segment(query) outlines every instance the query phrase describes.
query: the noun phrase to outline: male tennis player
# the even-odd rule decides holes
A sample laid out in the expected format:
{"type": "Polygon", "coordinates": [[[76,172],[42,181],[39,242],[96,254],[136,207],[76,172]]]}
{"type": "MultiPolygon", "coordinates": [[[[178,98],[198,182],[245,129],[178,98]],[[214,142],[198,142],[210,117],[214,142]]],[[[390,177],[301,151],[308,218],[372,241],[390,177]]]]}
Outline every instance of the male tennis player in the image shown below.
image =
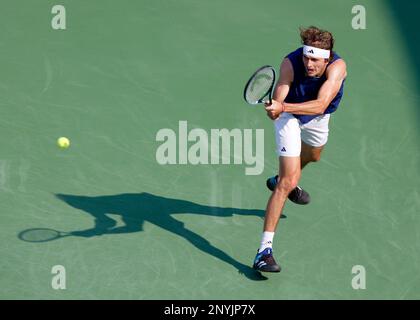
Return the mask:
{"type": "Polygon", "coordinates": [[[272,244],[275,231],[285,203],[287,198],[298,204],[307,204],[310,200],[309,194],[297,185],[301,175],[301,170],[310,162],[319,161],[321,153],[328,139],[328,123],[331,115],[337,108],[343,94],[343,85],[347,75],[345,62],[333,51],[334,39],[330,32],[312,26],[299,31],[303,46],[287,55],[282,62],[280,69],[280,76],[275,88],[272,105],[267,104],[265,109],[270,119],[274,120],[277,149],[279,160],[279,175],[267,180],[267,187],[273,191],[268,201],[264,224],[264,230],[260,246],[253,264],[254,269],[266,272],[279,272],[280,268],[273,256],[272,244]]]}

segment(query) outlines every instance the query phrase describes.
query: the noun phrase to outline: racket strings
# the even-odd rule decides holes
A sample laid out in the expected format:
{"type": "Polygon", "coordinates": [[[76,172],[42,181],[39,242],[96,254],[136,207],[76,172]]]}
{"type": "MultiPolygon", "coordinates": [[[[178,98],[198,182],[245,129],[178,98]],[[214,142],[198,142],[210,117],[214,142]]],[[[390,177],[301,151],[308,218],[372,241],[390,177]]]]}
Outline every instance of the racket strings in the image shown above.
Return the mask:
{"type": "Polygon", "coordinates": [[[274,73],[272,68],[267,67],[260,70],[256,73],[250,81],[248,85],[245,93],[245,97],[246,101],[252,104],[258,103],[260,101],[265,97],[270,90],[274,82],[275,77],[275,73],[274,73]]]}

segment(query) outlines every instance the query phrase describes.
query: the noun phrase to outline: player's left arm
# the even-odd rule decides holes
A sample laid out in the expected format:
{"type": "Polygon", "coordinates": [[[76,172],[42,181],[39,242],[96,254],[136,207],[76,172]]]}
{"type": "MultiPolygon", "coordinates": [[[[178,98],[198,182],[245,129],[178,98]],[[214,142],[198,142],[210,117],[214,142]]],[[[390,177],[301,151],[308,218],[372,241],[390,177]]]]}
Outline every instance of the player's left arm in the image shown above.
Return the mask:
{"type": "Polygon", "coordinates": [[[341,58],[330,65],[326,71],[326,76],[327,80],[323,84],[320,89],[318,94],[317,99],[309,101],[302,103],[283,103],[284,107],[284,112],[287,112],[300,115],[318,115],[323,114],[331,102],[335,97],[339,91],[342,84],[347,75],[345,62],[341,58]]]}

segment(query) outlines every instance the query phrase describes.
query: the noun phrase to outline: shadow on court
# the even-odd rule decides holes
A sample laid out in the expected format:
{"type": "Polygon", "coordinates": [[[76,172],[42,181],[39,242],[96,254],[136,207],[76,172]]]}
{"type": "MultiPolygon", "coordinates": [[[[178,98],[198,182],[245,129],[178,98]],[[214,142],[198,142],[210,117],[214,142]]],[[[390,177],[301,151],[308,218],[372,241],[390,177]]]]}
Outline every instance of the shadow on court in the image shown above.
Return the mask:
{"type": "MultiPolygon", "coordinates": [[[[265,213],[263,210],[230,208],[226,208],[201,205],[191,202],[183,200],[167,198],[147,193],[138,193],[136,194],[124,194],[92,197],[84,196],[57,194],[55,196],[69,205],[73,207],[84,211],[90,214],[94,219],[94,227],[89,229],[68,232],[67,235],[83,237],[88,238],[103,235],[130,233],[142,231],[144,222],[147,221],[187,240],[198,249],[221,260],[235,267],[240,273],[253,280],[263,280],[268,279],[248,266],[237,261],[227,254],[213,245],[200,235],[184,227],[184,223],[177,220],[172,215],[180,213],[186,213],[202,215],[225,217],[230,217],[234,214],[248,216],[258,216],[263,217],[265,213]],[[120,216],[125,225],[116,227],[117,222],[105,214],[116,214],[120,216]]],[[[36,229],[28,229],[19,234],[23,234],[27,231],[36,229]]],[[[55,237],[50,240],[58,239],[60,237],[55,237]]],[[[24,240],[20,235],[20,239],[24,240]]]]}

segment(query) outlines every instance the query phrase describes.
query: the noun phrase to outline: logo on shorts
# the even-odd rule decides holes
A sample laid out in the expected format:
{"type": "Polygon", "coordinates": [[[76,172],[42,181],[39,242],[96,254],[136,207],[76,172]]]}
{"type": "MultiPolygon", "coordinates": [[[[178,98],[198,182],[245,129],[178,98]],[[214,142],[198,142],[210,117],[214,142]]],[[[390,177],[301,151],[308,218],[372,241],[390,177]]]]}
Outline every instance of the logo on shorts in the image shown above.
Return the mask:
{"type": "Polygon", "coordinates": [[[284,146],[281,150],[281,152],[286,152],[286,150],[284,146]]]}

